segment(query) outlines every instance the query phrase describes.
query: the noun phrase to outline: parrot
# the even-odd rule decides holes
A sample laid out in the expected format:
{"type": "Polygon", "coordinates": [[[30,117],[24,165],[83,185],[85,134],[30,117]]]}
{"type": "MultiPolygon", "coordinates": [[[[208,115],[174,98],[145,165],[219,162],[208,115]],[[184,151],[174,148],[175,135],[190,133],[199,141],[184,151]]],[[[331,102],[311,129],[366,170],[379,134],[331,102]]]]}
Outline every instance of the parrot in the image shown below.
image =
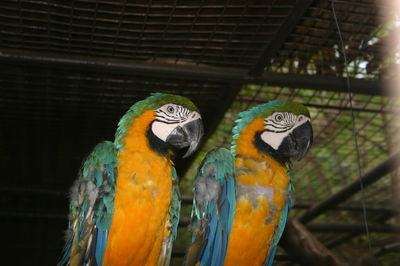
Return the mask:
{"type": "Polygon", "coordinates": [[[293,188],[290,172],[293,161],[302,159],[307,153],[312,145],[313,135],[310,114],[305,105],[278,99],[269,101],[239,113],[234,125],[231,146],[230,150],[223,148],[217,148],[207,153],[198,170],[195,178],[194,193],[191,222],[189,228],[192,234],[192,242],[186,253],[185,265],[268,265],[272,265],[278,243],[284,230],[291,201],[291,192],[293,188]]]}
{"type": "Polygon", "coordinates": [[[203,124],[201,115],[195,105],[186,97],[172,94],[154,93],[152,95],[132,105],[119,121],[114,142],[104,141],[97,144],[82,164],[77,179],[72,186],[70,192],[69,223],[66,235],[66,242],[58,265],[169,265],[173,243],[176,237],[180,211],[180,197],[177,176],[173,161],[178,149],[187,148],[184,159],[196,151],[203,135],[203,124]]]}

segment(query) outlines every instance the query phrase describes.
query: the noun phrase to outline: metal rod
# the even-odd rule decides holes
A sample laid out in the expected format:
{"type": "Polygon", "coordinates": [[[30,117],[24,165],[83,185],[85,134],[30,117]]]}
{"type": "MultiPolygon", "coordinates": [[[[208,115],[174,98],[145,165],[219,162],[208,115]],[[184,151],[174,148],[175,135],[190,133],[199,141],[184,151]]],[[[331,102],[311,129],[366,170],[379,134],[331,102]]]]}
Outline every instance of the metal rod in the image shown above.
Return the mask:
{"type": "Polygon", "coordinates": [[[351,232],[346,234],[342,234],[337,237],[334,238],[325,243],[324,243],[326,247],[330,249],[335,247],[336,246],[340,245],[357,236],[361,233],[364,233],[365,231],[365,225],[364,227],[364,231],[362,232],[351,232]]]}
{"type": "Polygon", "coordinates": [[[66,214],[62,214],[38,213],[15,212],[0,212],[0,216],[1,220],[6,220],[4,219],[11,220],[9,219],[16,220],[54,220],[67,221],[68,217],[66,214]]]}
{"type": "MultiPolygon", "coordinates": [[[[253,81],[265,82],[270,86],[278,86],[294,88],[300,88],[324,91],[348,92],[345,78],[341,78],[330,76],[312,75],[289,74],[270,72],[266,72],[259,78],[253,81]]],[[[377,80],[373,80],[361,79],[350,78],[351,89],[350,89],[352,93],[371,95],[382,95],[384,86],[381,82],[377,80]]]]}
{"type": "Polygon", "coordinates": [[[51,196],[58,197],[67,198],[69,192],[65,191],[61,191],[51,190],[36,188],[15,187],[2,187],[4,188],[0,188],[0,194],[9,193],[20,193],[25,195],[30,194],[36,194],[46,196],[51,196]]]}
{"type": "MultiPolygon", "coordinates": [[[[311,107],[323,109],[331,109],[335,110],[348,111],[352,110],[355,111],[359,112],[376,113],[400,113],[400,109],[390,109],[368,108],[354,107],[351,109],[350,106],[331,105],[323,104],[312,103],[302,102],[298,102],[306,106],[311,107]]],[[[247,96],[238,96],[237,99],[239,101],[250,102],[261,103],[265,103],[266,101],[265,99],[259,98],[254,98],[247,96]]]]}
{"type": "MultiPolygon", "coordinates": [[[[400,213],[400,208],[392,207],[388,207],[386,204],[385,206],[381,205],[370,205],[366,207],[366,211],[369,212],[383,212],[395,214],[396,213],[400,213]]],[[[348,204],[344,205],[336,206],[332,207],[333,210],[342,211],[363,211],[363,207],[359,204],[348,204]]],[[[293,209],[307,209],[311,208],[315,204],[299,202],[294,204],[293,209]]]]}
{"type": "MultiPolygon", "coordinates": [[[[0,62],[3,64],[16,65],[24,67],[28,65],[45,68],[71,69],[71,70],[88,72],[101,71],[108,73],[113,73],[131,75],[145,75],[154,77],[155,75],[172,78],[195,80],[200,80],[203,82],[216,82],[240,85],[247,83],[255,83],[266,84],[273,86],[342,92],[347,92],[346,79],[342,78],[329,76],[290,74],[270,72],[265,72],[260,76],[255,78],[248,75],[245,70],[238,69],[211,67],[197,67],[189,65],[167,64],[144,62],[137,62],[129,60],[125,60],[107,59],[95,57],[56,57],[49,55],[38,53],[22,53],[18,51],[3,48],[0,52],[0,62]]],[[[350,78],[351,88],[351,92],[360,94],[375,95],[383,95],[383,84],[378,80],[371,80],[350,78]]]]}
{"type": "MultiPolygon", "coordinates": [[[[331,248],[330,249],[340,245],[357,236],[362,233],[365,233],[365,230],[361,232],[352,232],[345,234],[340,235],[337,237],[332,238],[327,241],[328,242],[324,243],[327,248],[331,248]]],[[[391,218],[395,214],[391,213],[384,213],[386,214],[379,215],[378,218],[373,219],[372,222],[374,224],[379,224],[383,223],[387,220],[391,218]]]]}
{"type": "Polygon", "coordinates": [[[129,60],[106,59],[95,57],[56,57],[39,53],[24,53],[16,51],[4,50],[0,50],[0,63],[16,64],[24,66],[27,64],[38,66],[45,66],[45,68],[50,68],[54,67],[88,71],[105,71],[109,73],[130,74],[142,74],[153,75],[158,74],[164,76],[170,77],[202,79],[204,82],[209,81],[221,81],[237,83],[243,83],[243,79],[245,72],[240,70],[212,68],[195,67],[188,65],[154,63],[150,62],[136,62],[129,60]]]}
{"type": "Polygon", "coordinates": [[[384,254],[393,252],[398,253],[400,249],[400,242],[395,242],[384,246],[378,250],[374,252],[374,256],[377,257],[384,255],[384,254]]]}
{"type": "MultiPolygon", "coordinates": [[[[322,109],[329,109],[345,111],[349,111],[351,110],[360,112],[379,113],[400,113],[400,109],[391,109],[385,108],[386,109],[372,108],[365,107],[367,108],[356,107],[350,108],[350,106],[345,106],[326,104],[320,104],[305,102],[299,102],[306,106],[311,107],[322,109]]],[[[267,99],[259,98],[254,98],[247,96],[239,96],[238,95],[237,100],[241,101],[250,102],[260,103],[264,103],[268,101],[267,99]]]]}
{"type": "MultiPolygon", "coordinates": [[[[309,230],[314,232],[329,233],[335,232],[340,233],[338,232],[355,233],[361,233],[365,231],[365,225],[360,223],[361,224],[351,224],[329,223],[323,224],[317,223],[307,224],[306,226],[309,230]]],[[[369,224],[368,228],[370,232],[389,233],[396,232],[400,232],[400,225],[386,224],[369,224]]]]}
{"type": "MultiPolygon", "coordinates": [[[[360,191],[360,180],[356,179],[337,193],[331,196],[320,203],[316,204],[309,210],[301,216],[300,221],[305,224],[318,216],[326,211],[343,202],[352,196],[356,193],[360,191]]],[[[400,166],[397,163],[400,158],[400,151],[390,157],[373,169],[360,178],[363,184],[364,188],[378,180],[385,175],[391,172],[400,166]]]]}

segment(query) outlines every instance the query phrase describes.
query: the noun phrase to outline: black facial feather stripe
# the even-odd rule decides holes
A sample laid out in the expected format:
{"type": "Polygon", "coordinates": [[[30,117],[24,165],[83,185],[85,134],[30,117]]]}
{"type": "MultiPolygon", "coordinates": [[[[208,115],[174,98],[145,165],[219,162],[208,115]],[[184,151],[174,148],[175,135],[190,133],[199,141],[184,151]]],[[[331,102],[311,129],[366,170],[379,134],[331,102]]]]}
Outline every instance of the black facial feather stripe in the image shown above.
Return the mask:
{"type": "Polygon", "coordinates": [[[161,109],[156,110],[157,117],[156,121],[162,122],[168,124],[172,124],[176,123],[183,122],[187,119],[190,112],[188,109],[181,106],[176,106],[176,109],[174,113],[166,112],[165,110],[161,109]]]}
{"type": "Polygon", "coordinates": [[[278,133],[282,133],[287,131],[291,129],[293,126],[296,119],[296,116],[290,113],[285,112],[283,113],[276,113],[270,117],[266,119],[265,118],[264,124],[265,122],[266,131],[271,132],[278,133]]]}
{"type": "Polygon", "coordinates": [[[158,116],[157,114],[157,119],[168,121],[174,122],[178,122],[182,120],[181,119],[174,117],[169,116],[166,114],[159,114],[158,116]]]}
{"type": "Polygon", "coordinates": [[[185,117],[185,118],[189,115],[190,111],[188,109],[181,106],[178,106],[178,109],[176,113],[179,117],[185,117]]]}
{"type": "Polygon", "coordinates": [[[179,122],[182,120],[178,119],[169,117],[161,116],[157,116],[157,119],[163,120],[171,122],[179,122]]]}
{"type": "Polygon", "coordinates": [[[267,129],[264,131],[268,132],[279,133],[283,133],[287,131],[288,130],[280,130],[282,131],[275,130],[267,129]]]}
{"type": "Polygon", "coordinates": [[[271,127],[279,129],[289,129],[290,127],[290,125],[279,125],[271,123],[267,123],[265,124],[267,127],[271,127]]]}
{"type": "Polygon", "coordinates": [[[296,116],[291,113],[290,113],[284,112],[286,113],[282,113],[284,118],[284,121],[287,123],[293,123],[295,120],[296,116]]]}
{"type": "Polygon", "coordinates": [[[173,115],[173,114],[165,112],[164,110],[160,109],[161,110],[156,110],[156,113],[160,115],[164,115],[168,117],[172,117],[170,116],[173,115]]]}
{"type": "Polygon", "coordinates": [[[155,119],[154,121],[163,122],[161,123],[170,124],[174,124],[179,123],[179,120],[173,121],[168,121],[159,119],[155,119]]]}
{"type": "Polygon", "coordinates": [[[177,118],[177,116],[166,113],[163,111],[159,112],[157,115],[157,117],[162,118],[163,118],[171,120],[180,120],[178,116],[177,118]]]}

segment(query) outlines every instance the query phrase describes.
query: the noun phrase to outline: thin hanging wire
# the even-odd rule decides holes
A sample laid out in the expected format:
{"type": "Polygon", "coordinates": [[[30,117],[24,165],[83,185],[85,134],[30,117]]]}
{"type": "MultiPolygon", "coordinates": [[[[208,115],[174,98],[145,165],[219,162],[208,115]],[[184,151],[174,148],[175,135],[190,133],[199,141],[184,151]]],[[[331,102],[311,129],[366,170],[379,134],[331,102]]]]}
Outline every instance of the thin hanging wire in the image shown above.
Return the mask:
{"type": "Polygon", "coordinates": [[[340,40],[345,66],[344,69],[346,73],[346,82],[348,93],[350,107],[352,120],[352,128],[357,157],[358,171],[360,187],[361,199],[361,203],[363,212],[363,216],[368,245],[369,251],[372,254],[371,242],[368,224],[367,217],[365,202],[364,186],[362,182],[361,175],[362,177],[361,168],[361,163],[359,147],[358,142],[358,138],[356,133],[355,118],[353,107],[353,98],[352,94],[350,90],[350,83],[348,65],[344,42],[342,36],[335,9],[335,0],[332,0],[331,5],[333,15],[334,19],[337,29],[340,40]]]}

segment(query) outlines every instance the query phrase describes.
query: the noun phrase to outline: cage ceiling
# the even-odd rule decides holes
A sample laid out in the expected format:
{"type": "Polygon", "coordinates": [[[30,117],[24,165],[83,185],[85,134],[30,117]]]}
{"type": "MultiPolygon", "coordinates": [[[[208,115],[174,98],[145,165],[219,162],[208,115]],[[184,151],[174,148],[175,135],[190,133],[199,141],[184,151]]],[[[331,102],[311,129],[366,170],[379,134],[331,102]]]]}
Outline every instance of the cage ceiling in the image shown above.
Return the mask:
{"type": "MultiPolygon", "coordinates": [[[[55,264],[63,243],[63,232],[66,228],[67,192],[78,171],[81,161],[97,142],[112,138],[119,118],[134,102],[146,98],[151,92],[167,92],[188,96],[199,107],[204,119],[206,140],[197,159],[180,160],[177,164],[178,172],[186,175],[188,180],[205,151],[215,146],[229,146],[229,138],[235,114],[253,105],[275,98],[295,100],[309,106],[315,122],[315,146],[307,161],[307,167],[295,170],[298,175],[308,177],[296,181],[296,197],[301,201],[292,214],[302,217],[317,202],[327,198],[357,178],[356,158],[351,127],[351,115],[348,99],[348,89],[354,93],[353,109],[357,123],[356,128],[360,134],[362,166],[365,171],[372,169],[389,156],[391,147],[382,132],[386,124],[393,119],[394,101],[385,97],[379,77],[386,73],[382,68],[379,8],[373,0],[335,0],[335,10],[346,49],[347,59],[353,66],[350,74],[345,71],[339,35],[333,16],[330,0],[218,1],[108,1],[99,0],[51,1],[5,0],[0,3],[0,119],[1,224],[5,229],[3,250],[7,260],[17,265],[34,264],[40,265],[55,264]],[[336,180],[323,173],[332,165],[321,162],[326,153],[335,157],[336,180]],[[345,76],[351,76],[349,89],[345,76]],[[383,116],[386,122],[375,122],[383,116]]],[[[391,181],[388,176],[382,184],[373,186],[369,193],[381,199],[375,204],[388,204],[391,195],[385,192],[391,181]]],[[[346,212],[341,216],[351,222],[358,220],[352,216],[346,212]]],[[[323,234],[318,237],[329,246],[329,235],[323,234]]],[[[357,197],[348,200],[357,210],[357,197]]],[[[382,219],[382,212],[370,219],[382,219]]]]}

